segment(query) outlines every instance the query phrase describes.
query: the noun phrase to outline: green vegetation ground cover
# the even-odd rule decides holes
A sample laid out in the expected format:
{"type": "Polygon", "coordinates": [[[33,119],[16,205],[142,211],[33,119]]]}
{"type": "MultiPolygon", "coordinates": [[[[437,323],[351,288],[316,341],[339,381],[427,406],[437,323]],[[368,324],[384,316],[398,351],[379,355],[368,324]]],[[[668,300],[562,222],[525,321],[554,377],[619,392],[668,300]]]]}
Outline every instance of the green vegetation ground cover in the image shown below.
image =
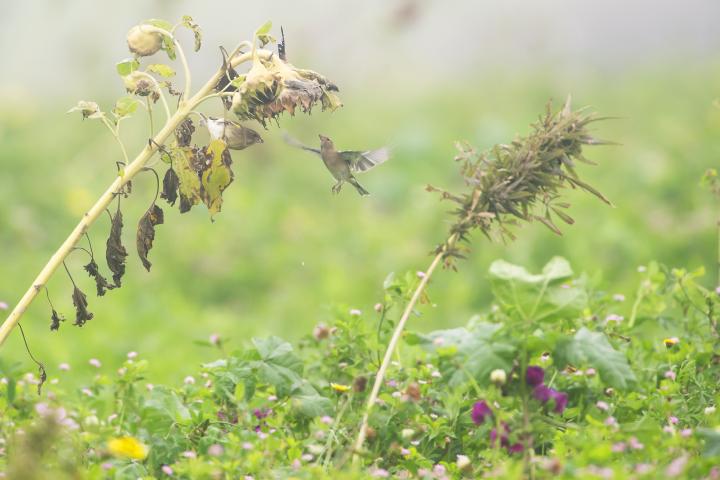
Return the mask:
{"type": "MultiPolygon", "coordinates": [[[[364,91],[342,97],[354,112],[283,121],[283,128],[306,140],[320,131],[352,149],[354,141],[390,143],[396,155],[386,168],[365,177],[373,196],[363,203],[350,194],[330,198],[328,176],[303,154],[290,151],[275,134],[234,162],[235,187],[224,196],[224,212],[210,224],[206,212],[195,210],[179,221],[162,224],[154,241],[152,273],[128,263],[127,283],[108,303],[89,298],[96,318],[82,330],[63,325],[62,336],[49,332],[50,309],[36,304],[22,322],[34,351],[48,367],[49,381],[40,397],[19,335],[14,336],[2,355],[0,460],[8,478],[239,478],[363,478],[367,477],[428,478],[492,477],[717,478],[717,355],[716,200],[698,185],[703,172],[717,161],[720,114],[706,85],[718,70],[708,66],[677,70],[638,70],[607,83],[607,78],[485,76],[474,88],[407,93],[391,105],[364,91]],[[581,103],[622,118],[593,126],[593,135],[621,142],[591,155],[602,166],[582,175],[614,202],[613,210],[575,193],[568,194],[576,224],[559,238],[537,224],[524,227],[519,240],[511,244],[476,242],[461,271],[438,274],[402,341],[371,416],[364,450],[351,450],[373,378],[401,309],[422,278],[429,249],[445,239],[448,204],[425,192],[425,184],[452,189],[461,183],[453,164],[452,140],[465,138],[482,148],[524,133],[548,97],[562,98],[569,89],[581,103]]],[[[21,109],[3,109],[0,195],[1,300],[18,298],[25,281],[107,182],[109,139],[91,124],[81,130],[30,99],[21,109]]],[[[48,285],[57,309],[70,316],[70,286],[56,279],[48,285]]],[[[135,182],[133,196],[152,196],[152,177],[135,182]]],[[[128,203],[123,214],[138,219],[148,206],[128,203]]],[[[141,128],[124,134],[142,144],[141,128]]],[[[68,265],[76,271],[87,261],[73,258],[68,265]]]]}

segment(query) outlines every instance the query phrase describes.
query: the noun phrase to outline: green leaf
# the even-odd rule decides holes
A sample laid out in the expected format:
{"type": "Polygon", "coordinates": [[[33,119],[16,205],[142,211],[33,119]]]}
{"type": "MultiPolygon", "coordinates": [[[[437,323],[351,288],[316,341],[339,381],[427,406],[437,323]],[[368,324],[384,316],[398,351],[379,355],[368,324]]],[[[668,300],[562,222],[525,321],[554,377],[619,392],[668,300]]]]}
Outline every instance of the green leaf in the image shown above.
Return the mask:
{"type": "Polygon", "coordinates": [[[583,327],[575,335],[572,339],[559,342],[555,355],[558,368],[562,368],[569,363],[578,366],[589,366],[597,369],[602,380],[614,388],[623,389],[631,388],[637,380],[627,361],[625,354],[614,349],[602,332],[593,332],[583,327]]]}
{"type": "Polygon", "coordinates": [[[708,457],[720,457],[720,432],[716,429],[701,428],[697,430],[697,435],[704,439],[705,441],[703,453],[703,456],[708,457]]]}
{"type": "MultiPolygon", "coordinates": [[[[277,337],[270,337],[266,339],[253,339],[253,343],[260,360],[250,363],[257,372],[261,380],[274,386],[279,396],[288,396],[294,390],[303,387],[306,383],[300,376],[303,370],[302,362],[293,352],[292,345],[277,337]]],[[[313,392],[313,389],[302,388],[303,393],[313,392]]]]}
{"type": "Polygon", "coordinates": [[[127,96],[121,98],[117,100],[112,112],[118,119],[127,117],[134,113],[137,110],[139,103],[136,99],[132,97],[127,96]]]}
{"type": "Polygon", "coordinates": [[[142,424],[150,433],[154,433],[166,435],[171,425],[176,424],[187,425],[192,418],[188,409],[179,398],[176,393],[163,387],[156,387],[145,401],[141,409],[142,424]]]}
{"type": "Polygon", "coordinates": [[[202,174],[201,181],[202,187],[201,196],[209,211],[211,218],[222,209],[222,195],[224,191],[233,181],[233,173],[230,167],[232,160],[229,152],[224,141],[218,139],[210,142],[206,150],[206,157],[210,158],[210,165],[202,174]]]}
{"type": "Polygon", "coordinates": [[[137,59],[133,58],[128,58],[116,64],[116,68],[117,72],[121,77],[125,77],[138,69],[140,65],[140,63],[137,59]]]}
{"type": "Polygon", "coordinates": [[[173,24],[165,20],[159,19],[150,19],[143,22],[145,23],[167,31],[171,33],[172,33],[173,28],[173,24]]]}
{"type": "Polygon", "coordinates": [[[155,73],[163,77],[168,78],[173,76],[177,73],[169,66],[164,64],[151,64],[146,67],[147,72],[155,73]]]}
{"type": "Polygon", "coordinates": [[[511,315],[516,315],[525,320],[549,320],[559,317],[563,318],[576,316],[587,304],[588,296],[582,280],[571,281],[573,273],[568,261],[560,257],[554,257],[545,266],[540,274],[531,274],[525,268],[500,260],[493,262],[489,271],[494,295],[503,308],[511,315]]]}
{"type": "Polygon", "coordinates": [[[269,33],[272,27],[272,22],[268,20],[255,31],[255,36],[257,37],[263,35],[265,35],[269,33]]]}
{"type": "Polygon", "coordinates": [[[426,335],[415,335],[409,343],[420,345],[427,350],[437,353],[441,358],[456,357],[441,363],[441,370],[443,377],[453,388],[468,382],[468,376],[473,378],[479,383],[485,385],[490,383],[490,372],[496,369],[510,370],[515,355],[516,347],[508,343],[494,341],[493,336],[503,326],[499,324],[485,323],[479,323],[469,328],[465,327],[432,332],[426,335]]]}
{"type": "Polygon", "coordinates": [[[301,395],[293,396],[291,400],[292,409],[298,414],[310,418],[326,415],[331,415],[333,412],[333,402],[329,399],[318,394],[312,395],[301,395]]]}

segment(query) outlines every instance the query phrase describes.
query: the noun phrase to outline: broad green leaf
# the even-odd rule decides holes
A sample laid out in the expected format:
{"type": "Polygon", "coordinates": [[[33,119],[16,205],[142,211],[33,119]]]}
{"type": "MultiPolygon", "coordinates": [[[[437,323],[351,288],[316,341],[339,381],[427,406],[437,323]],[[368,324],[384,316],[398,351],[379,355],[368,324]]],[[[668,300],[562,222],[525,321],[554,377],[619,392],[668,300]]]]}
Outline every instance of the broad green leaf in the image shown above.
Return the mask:
{"type": "Polygon", "coordinates": [[[149,398],[146,399],[142,406],[143,427],[152,433],[161,433],[166,434],[169,428],[173,424],[188,424],[191,419],[190,412],[180,399],[175,392],[162,387],[156,387],[150,394],[149,398]]]}
{"type": "Polygon", "coordinates": [[[139,103],[135,98],[126,96],[121,98],[117,100],[112,112],[118,119],[122,118],[127,117],[132,114],[137,110],[139,103]]]}
{"type": "Polygon", "coordinates": [[[708,457],[720,457],[720,432],[716,429],[701,428],[697,430],[697,435],[705,440],[703,456],[708,457]]]}
{"type": "Polygon", "coordinates": [[[410,343],[419,345],[428,350],[436,352],[440,356],[442,376],[453,388],[468,382],[468,375],[481,384],[488,384],[490,372],[496,369],[502,369],[507,371],[511,368],[515,353],[516,347],[508,343],[494,341],[493,336],[502,326],[498,324],[486,323],[479,323],[469,328],[457,328],[432,332],[426,335],[416,335],[410,339],[410,343]]]}
{"type": "Polygon", "coordinates": [[[140,67],[140,62],[136,59],[132,58],[128,58],[116,64],[116,69],[118,74],[122,77],[129,75],[140,67]]]}
{"type": "Polygon", "coordinates": [[[570,363],[577,366],[586,366],[596,368],[602,380],[614,388],[623,389],[629,388],[636,382],[636,378],[628,363],[625,354],[614,349],[602,332],[593,332],[583,327],[575,335],[572,339],[559,343],[556,352],[557,367],[561,368],[570,363]]]}
{"type": "Polygon", "coordinates": [[[233,173],[230,167],[232,159],[224,141],[218,139],[211,142],[206,149],[206,156],[211,158],[209,167],[202,174],[202,187],[201,196],[209,211],[211,218],[222,209],[222,197],[223,191],[233,182],[233,173]]]}
{"type": "Polygon", "coordinates": [[[301,395],[293,396],[291,400],[292,407],[295,412],[303,416],[311,418],[326,415],[331,415],[333,412],[333,404],[331,400],[317,394],[312,395],[301,395]]]}
{"type": "Polygon", "coordinates": [[[151,64],[147,66],[146,71],[149,72],[155,73],[163,77],[168,78],[173,76],[177,73],[169,66],[164,64],[151,64]]]}
{"type": "Polygon", "coordinates": [[[505,311],[512,315],[516,315],[523,319],[532,320],[548,320],[558,317],[571,317],[576,315],[586,306],[588,297],[582,280],[571,281],[573,273],[569,264],[564,258],[556,257],[547,262],[541,274],[532,274],[522,267],[500,260],[493,263],[490,268],[490,274],[493,291],[496,298],[505,311]]]}
{"type": "Polygon", "coordinates": [[[251,366],[257,371],[260,378],[266,383],[273,385],[280,396],[287,396],[294,390],[302,386],[304,382],[300,376],[303,370],[303,363],[293,352],[291,344],[277,337],[270,337],[266,339],[253,339],[253,343],[259,357],[259,361],[251,362],[251,366]]]}
{"type": "MultiPolygon", "coordinates": [[[[175,60],[176,58],[175,47],[173,39],[167,35],[163,35],[162,38],[163,44],[162,48],[166,53],[171,60],[175,60]]],[[[167,31],[167,32],[172,33],[173,28],[172,24],[164,20],[156,19],[151,19],[144,22],[146,23],[167,31]]]]}

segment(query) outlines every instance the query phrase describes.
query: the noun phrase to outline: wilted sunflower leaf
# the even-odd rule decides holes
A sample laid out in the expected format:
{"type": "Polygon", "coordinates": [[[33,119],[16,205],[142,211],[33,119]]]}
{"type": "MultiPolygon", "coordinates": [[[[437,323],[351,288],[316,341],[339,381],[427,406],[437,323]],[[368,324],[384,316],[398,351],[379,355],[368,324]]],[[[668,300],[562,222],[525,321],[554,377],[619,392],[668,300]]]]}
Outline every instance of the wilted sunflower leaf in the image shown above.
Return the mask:
{"type": "Polygon", "coordinates": [[[125,260],[128,254],[125,248],[122,244],[122,240],[121,236],[123,227],[122,212],[118,209],[114,217],[112,217],[112,222],[110,234],[106,244],[106,260],[109,268],[113,273],[113,281],[116,288],[121,287],[121,279],[125,272],[125,260]]]}
{"type": "Polygon", "coordinates": [[[50,327],[51,331],[55,331],[59,329],[60,323],[64,321],[65,320],[64,316],[59,315],[55,309],[53,307],[51,315],[51,323],[50,327]]]}
{"type": "Polygon", "coordinates": [[[179,180],[177,175],[171,166],[167,171],[163,179],[163,187],[159,197],[165,199],[172,207],[176,201],[178,196],[179,180]]]}
{"type": "Polygon", "coordinates": [[[147,72],[155,73],[163,77],[168,78],[173,76],[177,73],[169,66],[164,64],[149,64],[146,69],[147,72]]]}
{"type": "Polygon", "coordinates": [[[149,251],[152,247],[155,236],[155,226],[164,223],[164,215],[162,209],[154,203],[143,216],[138,223],[136,242],[138,254],[145,268],[150,272],[151,263],[147,258],[149,251]]]}
{"type": "Polygon", "coordinates": [[[182,16],[182,25],[189,29],[193,32],[195,41],[194,45],[194,49],[197,53],[201,47],[202,41],[202,33],[200,27],[193,20],[189,15],[182,16]]]}
{"type": "Polygon", "coordinates": [[[87,310],[88,304],[86,295],[75,285],[72,296],[73,304],[76,310],[76,320],[74,325],[79,326],[83,326],[86,322],[86,321],[90,320],[95,316],[87,310]]]}
{"type": "Polygon", "coordinates": [[[197,163],[197,151],[190,147],[184,147],[173,150],[173,167],[178,177],[179,183],[180,212],[184,213],[188,211],[201,200],[200,192],[201,188],[201,182],[197,171],[194,167],[197,163]]]}
{"type": "Polygon", "coordinates": [[[136,99],[127,96],[121,98],[117,100],[112,112],[118,119],[122,118],[127,117],[132,114],[137,110],[139,103],[136,99]]]}
{"type": "Polygon", "coordinates": [[[202,174],[202,198],[210,213],[211,217],[221,210],[222,202],[222,193],[229,185],[233,180],[233,173],[230,167],[232,159],[224,141],[218,139],[212,141],[206,148],[206,155],[211,158],[210,165],[202,174]]]}
{"type": "Polygon", "coordinates": [[[116,69],[118,74],[123,77],[130,74],[139,68],[140,63],[137,59],[133,58],[128,58],[116,64],[116,69]]]}
{"type": "Polygon", "coordinates": [[[103,296],[106,292],[106,290],[110,290],[116,287],[111,284],[100,274],[98,265],[92,257],[90,261],[84,268],[88,273],[94,279],[96,283],[97,293],[98,296],[103,296]]]}

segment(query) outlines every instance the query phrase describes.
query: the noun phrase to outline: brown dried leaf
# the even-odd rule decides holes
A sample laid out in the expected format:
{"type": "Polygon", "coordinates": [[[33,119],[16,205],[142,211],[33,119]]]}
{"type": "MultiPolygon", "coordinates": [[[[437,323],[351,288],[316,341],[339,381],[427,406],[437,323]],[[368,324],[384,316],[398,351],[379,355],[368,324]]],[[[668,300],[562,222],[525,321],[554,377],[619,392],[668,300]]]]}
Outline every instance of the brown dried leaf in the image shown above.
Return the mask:
{"type": "Polygon", "coordinates": [[[161,192],[160,197],[164,199],[172,206],[174,205],[177,199],[178,195],[179,183],[179,179],[173,168],[169,168],[166,173],[163,179],[163,187],[161,192]]]}
{"type": "Polygon", "coordinates": [[[155,226],[164,223],[164,215],[162,209],[154,203],[140,220],[138,224],[136,242],[138,254],[145,268],[150,272],[151,264],[147,258],[149,251],[152,247],[155,236],[155,226]]]}
{"type": "Polygon", "coordinates": [[[103,296],[106,292],[106,290],[110,290],[116,287],[112,284],[108,283],[108,281],[100,274],[98,266],[93,257],[89,263],[83,267],[88,273],[92,277],[93,277],[96,283],[97,293],[98,296],[103,296]]]}
{"type": "Polygon", "coordinates": [[[121,236],[123,227],[122,212],[118,209],[114,217],[112,217],[112,222],[110,234],[106,244],[106,260],[109,268],[113,273],[113,281],[116,289],[121,286],[121,279],[125,272],[125,260],[128,254],[125,248],[122,244],[122,240],[121,236]]]}
{"type": "Polygon", "coordinates": [[[51,325],[50,327],[51,331],[57,331],[59,328],[61,322],[65,321],[65,320],[64,316],[59,315],[55,309],[52,309],[51,320],[51,325]]]}
{"type": "Polygon", "coordinates": [[[95,316],[87,310],[88,304],[86,295],[75,285],[72,296],[73,304],[76,310],[76,320],[74,325],[79,326],[83,326],[86,322],[86,321],[90,320],[95,316]]]}

